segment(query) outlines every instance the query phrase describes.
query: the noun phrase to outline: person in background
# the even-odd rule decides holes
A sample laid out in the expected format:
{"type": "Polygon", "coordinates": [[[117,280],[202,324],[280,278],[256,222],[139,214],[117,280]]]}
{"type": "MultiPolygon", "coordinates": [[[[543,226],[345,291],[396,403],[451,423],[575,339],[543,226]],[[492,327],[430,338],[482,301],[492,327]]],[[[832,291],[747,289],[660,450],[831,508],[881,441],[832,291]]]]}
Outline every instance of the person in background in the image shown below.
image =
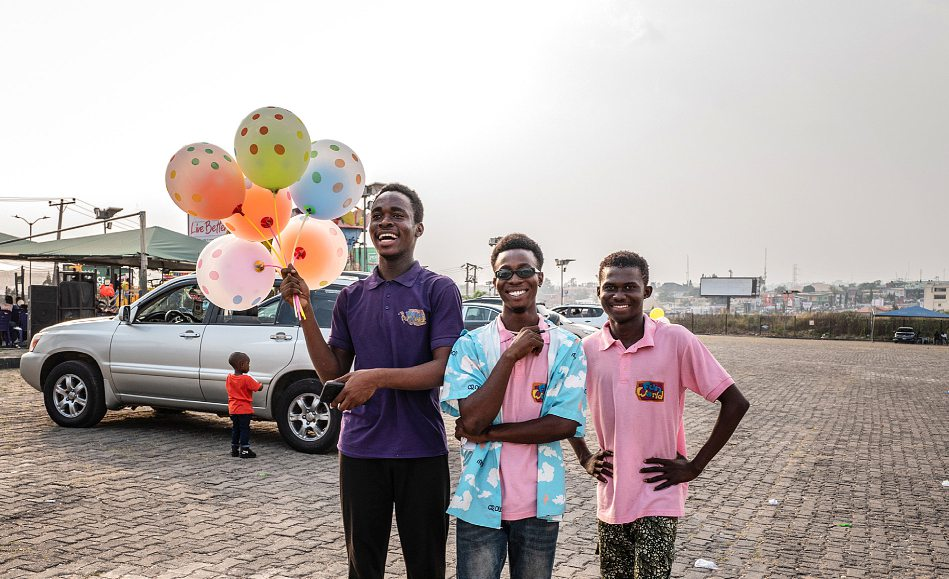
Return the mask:
{"type": "Polygon", "coordinates": [[[253,393],[262,390],[262,385],[248,374],[250,366],[250,359],[248,355],[242,352],[233,352],[228,359],[228,363],[234,369],[234,373],[228,375],[226,381],[226,388],[228,396],[228,409],[232,424],[232,437],[231,456],[242,458],[256,458],[256,454],[249,446],[250,425],[253,414],[252,401],[253,393]]]}

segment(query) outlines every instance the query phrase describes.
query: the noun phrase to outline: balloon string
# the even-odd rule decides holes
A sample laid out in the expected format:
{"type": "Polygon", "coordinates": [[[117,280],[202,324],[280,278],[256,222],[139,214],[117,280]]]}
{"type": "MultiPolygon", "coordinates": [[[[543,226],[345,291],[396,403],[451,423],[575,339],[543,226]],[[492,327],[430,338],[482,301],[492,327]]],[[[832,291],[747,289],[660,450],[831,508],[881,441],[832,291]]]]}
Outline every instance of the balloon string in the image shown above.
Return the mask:
{"type": "MultiPolygon", "coordinates": [[[[296,255],[296,248],[301,234],[309,215],[308,211],[304,216],[291,249],[290,262],[290,266],[294,263],[296,255]]],[[[294,296],[296,305],[299,309],[299,313],[303,320],[307,320],[299,301],[299,296],[294,296]]]]}
{"type": "Polygon", "coordinates": [[[307,220],[309,216],[309,212],[305,212],[301,225],[298,231],[293,245],[290,263],[291,265],[294,263],[296,255],[296,248],[301,234],[307,220]]]}
{"type": "Polygon", "coordinates": [[[270,241],[266,239],[266,235],[254,224],[254,222],[243,213],[239,213],[254,229],[263,239],[263,243],[270,249],[270,251],[276,255],[283,267],[286,267],[286,263],[283,258],[280,252],[276,251],[270,241]]]}
{"type": "Polygon", "coordinates": [[[274,218],[277,226],[277,230],[282,230],[279,222],[279,218],[276,199],[277,199],[278,190],[275,190],[273,195],[274,213],[274,218]]]}

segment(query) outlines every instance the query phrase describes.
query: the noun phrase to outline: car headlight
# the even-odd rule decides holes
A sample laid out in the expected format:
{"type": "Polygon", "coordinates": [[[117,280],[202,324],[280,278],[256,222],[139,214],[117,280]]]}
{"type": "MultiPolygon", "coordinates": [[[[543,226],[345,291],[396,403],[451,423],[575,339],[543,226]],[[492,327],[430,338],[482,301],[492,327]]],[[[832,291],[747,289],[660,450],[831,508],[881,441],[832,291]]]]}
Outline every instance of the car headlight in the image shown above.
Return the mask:
{"type": "Polygon", "coordinates": [[[41,333],[32,337],[28,351],[31,352],[34,350],[37,345],[43,334],[41,333]]]}

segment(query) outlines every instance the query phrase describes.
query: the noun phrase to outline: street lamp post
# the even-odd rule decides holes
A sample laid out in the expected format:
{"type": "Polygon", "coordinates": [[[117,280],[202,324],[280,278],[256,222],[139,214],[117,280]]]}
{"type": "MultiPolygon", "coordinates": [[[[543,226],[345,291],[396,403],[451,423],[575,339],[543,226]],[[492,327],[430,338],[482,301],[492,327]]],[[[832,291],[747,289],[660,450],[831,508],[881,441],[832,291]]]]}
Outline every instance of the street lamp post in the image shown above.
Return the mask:
{"type": "Polygon", "coordinates": [[[565,270],[567,265],[576,259],[555,259],[555,264],[560,270],[560,284],[561,296],[560,305],[564,305],[564,290],[563,279],[565,270]]]}
{"type": "Polygon", "coordinates": [[[110,219],[123,210],[122,208],[112,207],[106,208],[94,208],[95,216],[98,219],[103,219],[104,233],[107,233],[112,226],[111,221],[104,221],[110,219]]]}
{"type": "MultiPolygon", "coordinates": [[[[25,218],[18,215],[14,215],[14,217],[22,220],[28,224],[29,230],[29,237],[32,238],[32,229],[34,224],[41,220],[50,218],[47,216],[43,216],[32,221],[30,221],[25,218]]],[[[29,283],[25,285],[28,286],[32,284],[32,259],[29,262],[29,283]]]]}

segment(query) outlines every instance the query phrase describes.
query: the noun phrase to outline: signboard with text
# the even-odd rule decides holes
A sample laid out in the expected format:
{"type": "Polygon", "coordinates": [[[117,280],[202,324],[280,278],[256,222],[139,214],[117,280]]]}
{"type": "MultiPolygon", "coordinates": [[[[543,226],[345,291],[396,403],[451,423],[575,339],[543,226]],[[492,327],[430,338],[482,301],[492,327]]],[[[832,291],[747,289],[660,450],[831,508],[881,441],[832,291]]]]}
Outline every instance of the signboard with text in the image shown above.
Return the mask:
{"type": "Polygon", "coordinates": [[[188,215],[188,235],[191,237],[204,240],[209,241],[228,233],[223,223],[219,220],[207,220],[188,215]]]}

